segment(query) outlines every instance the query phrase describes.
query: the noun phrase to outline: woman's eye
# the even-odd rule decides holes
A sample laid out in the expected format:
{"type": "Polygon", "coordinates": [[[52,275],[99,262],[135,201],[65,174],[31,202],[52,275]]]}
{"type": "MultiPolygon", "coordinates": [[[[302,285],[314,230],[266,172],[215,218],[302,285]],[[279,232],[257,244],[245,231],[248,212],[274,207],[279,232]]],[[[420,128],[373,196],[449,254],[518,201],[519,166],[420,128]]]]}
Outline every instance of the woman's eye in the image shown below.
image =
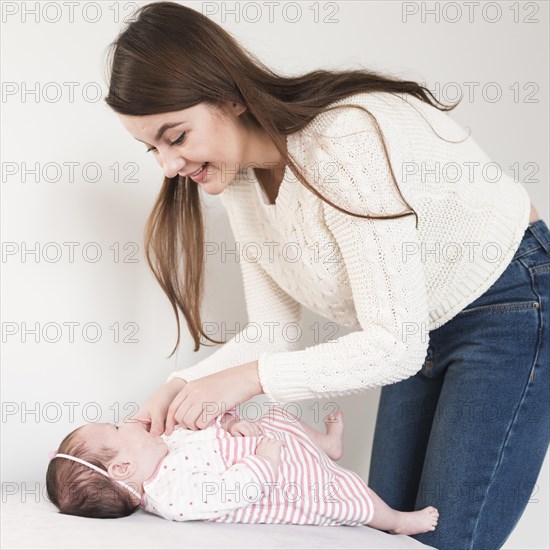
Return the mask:
{"type": "MultiPolygon", "coordinates": [[[[184,140],[184,137],[186,133],[187,132],[183,132],[178,138],[178,139],[173,142],[170,143],[170,145],[177,145],[181,144],[184,140]]],[[[158,150],[154,147],[152,147],[146,150],[147,153],[151,151],[158,152],[158,150]]]]}
{"type": "Polygon", "coordinates": [[[184,137],[186,133],[187,132],[183,132],[176,141],[172,142],[171,145],[177,145],[181,144],[184,140],[184,137]]]}

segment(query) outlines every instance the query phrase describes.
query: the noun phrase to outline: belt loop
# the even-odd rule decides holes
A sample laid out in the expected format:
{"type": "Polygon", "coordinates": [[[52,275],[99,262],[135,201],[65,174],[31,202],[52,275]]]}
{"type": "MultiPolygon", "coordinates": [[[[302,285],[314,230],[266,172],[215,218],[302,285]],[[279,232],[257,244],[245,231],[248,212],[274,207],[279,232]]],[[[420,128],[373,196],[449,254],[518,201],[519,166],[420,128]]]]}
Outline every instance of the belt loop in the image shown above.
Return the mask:
{"type": "Polygon", "coordinates": [[[550,254],[550,232],[547,227],[545,231],[541,230],[541,226],[546,223],[543,220],[538,220],[528,227],[533,235],[546,252],[548,254],[550,254]],[[537,223],[540,221],[543,223],[541,224],[537,223]]]}

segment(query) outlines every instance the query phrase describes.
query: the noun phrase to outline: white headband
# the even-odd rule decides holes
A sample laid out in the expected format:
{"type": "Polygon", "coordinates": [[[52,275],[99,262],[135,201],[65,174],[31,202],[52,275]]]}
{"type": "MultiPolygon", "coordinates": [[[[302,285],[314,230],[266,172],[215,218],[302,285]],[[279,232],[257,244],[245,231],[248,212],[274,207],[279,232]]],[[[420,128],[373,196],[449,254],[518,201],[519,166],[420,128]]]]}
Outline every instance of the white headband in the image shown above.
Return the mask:
{"type": "MultiPolygon", "coordinates": [[[[112,479],[106,471],[84,460],[74,456],[61,453],[58,453],[51,457],[53,458],[61,457],[69,459],[82,464],[89,467],[94,470],[112,479]]],[[[133,494],[141,500],[142,499],[142,495],[125,482],[118,480],[113,480],[117,483],[124,487],[133,494]]]]}

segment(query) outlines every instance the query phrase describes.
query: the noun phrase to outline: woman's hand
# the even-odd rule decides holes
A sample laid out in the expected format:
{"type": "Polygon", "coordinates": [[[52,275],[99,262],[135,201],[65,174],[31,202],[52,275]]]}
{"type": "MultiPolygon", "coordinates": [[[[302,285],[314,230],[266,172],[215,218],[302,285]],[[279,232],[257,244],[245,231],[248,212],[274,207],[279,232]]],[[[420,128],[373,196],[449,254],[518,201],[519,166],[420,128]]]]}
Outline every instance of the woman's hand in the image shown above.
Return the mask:
{"type": "Polygon", "coordinates": [[[185,380],[176,377],[163,385],[150,397],[132,418],[149,425],[149,430],[152,435],[161,435],[165,430],[166,415],[170,405],[177,394],[187,383],[185,380]]]}
{"type": "Polygon", "coordinates": [[[187,429],[198,430],[208,427],[217,416],[224,411],[230,410],[247,401],[255,395],[262,393],[262,388],[259,382],[257,367],[257,360],[249,363],[226,369],[186,383],[174,398],[168,408],[166,419],[165,435],[170,435],[177,424],[182,423],[187,429]]]}

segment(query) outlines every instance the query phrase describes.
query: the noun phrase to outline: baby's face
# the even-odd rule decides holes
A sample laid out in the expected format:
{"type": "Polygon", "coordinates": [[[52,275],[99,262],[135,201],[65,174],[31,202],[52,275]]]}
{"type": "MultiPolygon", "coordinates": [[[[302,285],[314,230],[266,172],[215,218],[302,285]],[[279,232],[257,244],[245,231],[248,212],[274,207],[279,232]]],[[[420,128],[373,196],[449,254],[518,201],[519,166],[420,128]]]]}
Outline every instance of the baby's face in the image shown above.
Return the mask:
{"type": "Polygon", "coordinates": [[[146,476],[155,469],[158,463],[168,453],[168,448],[161,435],[152,435],[145,427],[143,423],[131,420],[117,424],[105,423],[92,423],[84,426],[81,431],[81,435],[93,448],[98,449],[105,446],[118,451],[118,456],[136,463],[141,473],[146,476]]]}

